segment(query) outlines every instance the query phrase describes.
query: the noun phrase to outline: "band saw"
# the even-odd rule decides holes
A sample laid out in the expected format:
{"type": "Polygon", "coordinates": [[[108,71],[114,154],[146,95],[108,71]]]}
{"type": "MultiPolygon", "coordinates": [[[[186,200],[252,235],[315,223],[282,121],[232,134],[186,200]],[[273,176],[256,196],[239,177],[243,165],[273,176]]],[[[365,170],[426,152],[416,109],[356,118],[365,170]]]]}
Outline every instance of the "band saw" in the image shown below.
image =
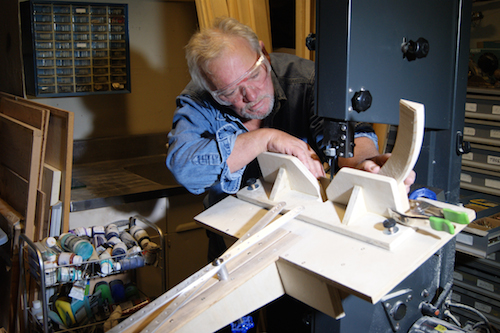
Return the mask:
{"type": "MultiPolygon", "coordinates": [[[[318,182],[297,158],[279,154],[265,153],[258,157],[263,176],[253,184],[240,190],[236,196],[230,196],[194,218],[205,227],[238,240],[224,254],[129,318],[116,326],[109,332],[213,332],[287,294],[318,310],[318,324],[326,321],[330,331],[335,326],[342,332],[342,322],[354,321],[360,330],[365,320],[371,332],[390,332],[408,328],[425,314],[423,309],[439,311],[439,304],[434,304],[442,290],[435,268],[448,259],[439,251],[467,225],[455,224],[455,234],[432,229],[427,219],[412,219],[412,227],[400,225],[396,233],[385,233],[384,221],[391,217],[390,211],[407,212],[409,205],[403,181],[418,157],[423,134],[424,106],[418,103],[400,100],[400,129],[393,154],[378,174],[346,168],[340,170],[329,184],[328,178],[318,182]],[[369,311],[358,311],[367,306],[369,311]],[[415,281],[405,285],[409,279],[415,281]]],[[[438,206],[466,213],[471,222],[475,217],[475,212],[470,209],[436,201],[438,206]]]]}

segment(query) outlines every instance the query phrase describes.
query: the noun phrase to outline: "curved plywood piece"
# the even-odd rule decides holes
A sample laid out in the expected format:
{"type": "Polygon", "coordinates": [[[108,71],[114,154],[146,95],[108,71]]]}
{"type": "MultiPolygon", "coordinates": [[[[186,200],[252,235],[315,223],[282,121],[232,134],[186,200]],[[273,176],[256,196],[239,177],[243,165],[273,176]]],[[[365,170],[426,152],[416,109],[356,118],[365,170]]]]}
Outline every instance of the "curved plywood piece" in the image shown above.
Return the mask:
{"type": "Polygon", "coordinates": [[[425,116],[425,109],[423,104],[418,103],[406,100],[400,100],[400,122],[394,148],[391,156],[381,169],[379,174],[388,176],[394,178],[399,183],[404,181],[416,164],[421,148],[424,134],[425,116]]]}

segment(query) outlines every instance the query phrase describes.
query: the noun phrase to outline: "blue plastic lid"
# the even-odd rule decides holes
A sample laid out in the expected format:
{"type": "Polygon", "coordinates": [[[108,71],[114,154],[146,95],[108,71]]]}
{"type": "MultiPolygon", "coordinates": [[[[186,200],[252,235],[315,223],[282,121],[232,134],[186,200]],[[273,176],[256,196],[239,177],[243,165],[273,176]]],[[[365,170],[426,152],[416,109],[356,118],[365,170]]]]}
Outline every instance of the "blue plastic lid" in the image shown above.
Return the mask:
{"type": "Polygon", "coordinates": [[[75,254],[80,255],[83,259],[84,260],[88,260],[91,256],[93,252],[94,249],[91,243],[87,241],[80,241],[75,244],[73,251],[75,254]]]}

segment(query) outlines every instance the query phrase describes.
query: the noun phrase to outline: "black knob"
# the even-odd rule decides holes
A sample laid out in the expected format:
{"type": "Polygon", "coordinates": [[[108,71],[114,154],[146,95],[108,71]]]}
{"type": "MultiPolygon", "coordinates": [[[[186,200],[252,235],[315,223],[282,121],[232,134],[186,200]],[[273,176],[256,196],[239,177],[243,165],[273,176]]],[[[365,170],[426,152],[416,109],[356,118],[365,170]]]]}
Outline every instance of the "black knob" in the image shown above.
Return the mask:
{"type": "Polygon", "coordinates": [[[416,47],[415,54],[417,58],[422,58],[427,56],[429,52],[429,42],[424,38],[421,37],[417,39],[416,43],[416,47]]]}
{"type": "Polygon", "coordinates": [[[371,93],[367,90],[363,90],[355,93],[351,100],[352,103],[352,107],[355,111],[360,112],[366,111],[371,106],[372,102],[372,97],[371,93]]]}
{"type": "Polygon", "coordinates": [[[466,141],[464,141],[463,134],[461,131],[457,131],[457,148],[456,150],[458,155],[469,154],[467,153],[471,152],[471,146],[470,142],[466,141]]]}
{"type": "Polygon", "coordinates": [[[416,42],[412,40],[407,41],[405,37],[403,40],[403,44],[401,46],[401,50],[403,53],[403,58],[407,58],[408,61],[412,61],[418,58],[423,58],[427,56],[429,52],[429,42],[425,38],[419,37],[416,42]]]}
{"type": "Polygon", "coordinates": [[[306,38],[306,42],[305,44],[308,49],[308,50],[313,51],[315,50],[316,42],[316,36],[314,33],[310,33],[306,38]]]}
{"type": "Polygon", "coordinates": [[[383,223],[384,228],[389,229],[389,228],[393,228],[396,224],[397,223],[396,220],[392,218],[387,218],[389,219],[384,220],[383,223]]]}

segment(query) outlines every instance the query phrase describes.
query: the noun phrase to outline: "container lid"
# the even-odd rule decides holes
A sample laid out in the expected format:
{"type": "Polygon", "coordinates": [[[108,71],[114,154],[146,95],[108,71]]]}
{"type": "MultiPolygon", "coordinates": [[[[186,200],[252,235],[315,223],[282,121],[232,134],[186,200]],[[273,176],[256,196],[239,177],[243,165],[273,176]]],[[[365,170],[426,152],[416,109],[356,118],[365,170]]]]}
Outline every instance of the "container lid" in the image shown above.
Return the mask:
{"type": "Polygon", "coordinates": [[[110,274],[112,271],[112,264],[108,261],[102,261],[100,265],[102,275],[103,274],[110,274]]]}
{"type": "Polygon", "coordinates": [[[84,261],[83,260],[82,256],[78,255],[75,255],[73,258],[73,264],[80,264],[84,261]]]}
{"type": "Polygon", "coordinates": [[[53,247],[56,246],[57,243],[55,238],[53,237],[47,237],[45,240],[45,245],[49,247],[53,247]]]}
{"type": "Polygon", "coordinates": [[[39,300],[34,300],[32,304],[33,304],[33,308],[37,309],[40,308],[41,308],[41,301],[39,300]]]}

